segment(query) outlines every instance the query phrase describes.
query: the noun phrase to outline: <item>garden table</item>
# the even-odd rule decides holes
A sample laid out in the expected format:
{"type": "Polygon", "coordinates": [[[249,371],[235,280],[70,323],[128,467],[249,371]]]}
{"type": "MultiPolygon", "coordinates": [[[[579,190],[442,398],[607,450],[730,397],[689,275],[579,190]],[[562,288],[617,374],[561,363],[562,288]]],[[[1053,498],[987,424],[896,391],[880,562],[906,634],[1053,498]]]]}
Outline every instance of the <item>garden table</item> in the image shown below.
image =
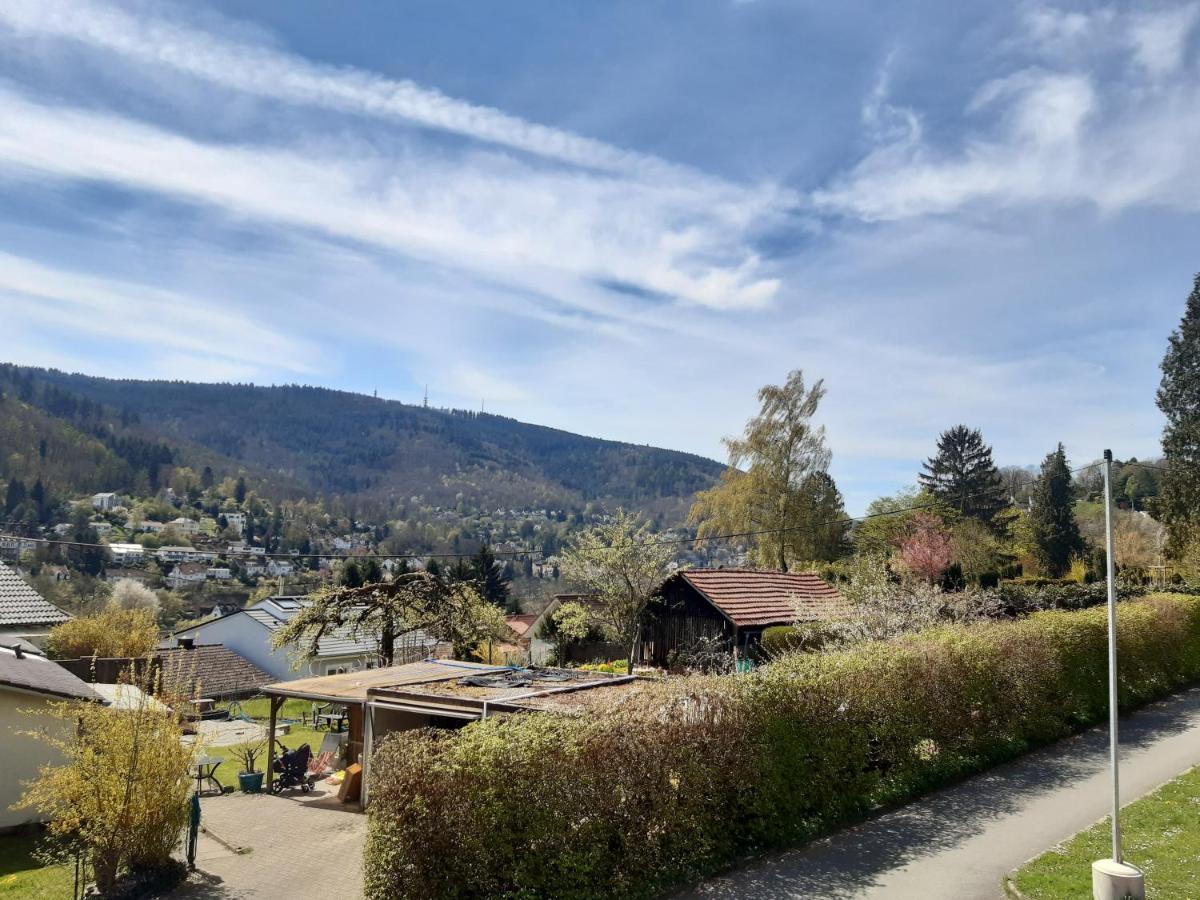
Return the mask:
{"type": "Polygon", "coordinates": [[[200,795],[204,793],[203,784],[207,781],[212,787],[208,790],[217,794],[223,793],[223,789],[220,783],[215,777],[215,772],[223,760],[218,757],[201,756],[194,760],[190,768],[197,783],[196,793],[200,795]]]}

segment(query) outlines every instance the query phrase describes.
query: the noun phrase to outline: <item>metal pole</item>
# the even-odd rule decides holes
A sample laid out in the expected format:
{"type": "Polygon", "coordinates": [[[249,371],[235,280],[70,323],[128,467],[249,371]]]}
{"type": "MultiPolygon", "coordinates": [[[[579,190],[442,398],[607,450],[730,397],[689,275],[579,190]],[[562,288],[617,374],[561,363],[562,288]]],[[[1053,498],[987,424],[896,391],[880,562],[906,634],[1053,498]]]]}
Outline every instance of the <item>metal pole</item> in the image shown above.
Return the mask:
{"type": "Polygon", "coordinates": [[[1115,567],[1113,552],[1113,538],[1111,496],[1111,473],[1112,451],[1105,449],[1103,466],[1108,614],[1108,654],[1110,722],[1110,753],[1112,777],[1112,859],[1118,863],[1123,863],[1119,815],[1120,807],[1118,740],[1118,705],[1115,567]]]}

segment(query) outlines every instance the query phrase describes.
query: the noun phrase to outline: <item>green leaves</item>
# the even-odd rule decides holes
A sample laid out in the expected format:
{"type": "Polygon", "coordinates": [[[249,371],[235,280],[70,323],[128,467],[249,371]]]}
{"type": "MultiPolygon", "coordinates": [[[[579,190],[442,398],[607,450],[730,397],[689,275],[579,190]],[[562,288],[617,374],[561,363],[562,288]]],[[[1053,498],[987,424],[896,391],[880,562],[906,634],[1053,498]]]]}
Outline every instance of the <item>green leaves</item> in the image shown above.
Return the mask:
{"type": "MultiPolygon", "coordinates": [[[[490,718],[456,732],[409,731],[388,736],[372,763],[373,783],[366,865],[368,897],[374,900],[427,897],[586,898],[610,896],[651,897],[753,853],[807,839],[887,803],[899,802],[1093,722],[1105,713],[1105,609],[1044,613],[1015,621],[946,626],[841,652],[789,653],[753,674],[643,681],[578,715],[530,714],[490,718]]],[[[1120,606],[1121,703],[1141,703],[1200,676],[1200,597],[1160,595],[1120,606]]]]}

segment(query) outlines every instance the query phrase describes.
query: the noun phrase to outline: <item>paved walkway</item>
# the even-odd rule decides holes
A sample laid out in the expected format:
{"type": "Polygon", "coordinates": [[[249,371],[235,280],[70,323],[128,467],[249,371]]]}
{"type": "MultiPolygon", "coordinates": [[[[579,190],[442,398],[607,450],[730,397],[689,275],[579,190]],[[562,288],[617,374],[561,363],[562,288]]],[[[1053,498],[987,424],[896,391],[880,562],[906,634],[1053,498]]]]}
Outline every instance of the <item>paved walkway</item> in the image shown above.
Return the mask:
{"type": "Polygon", "coordinates": [[[279,796],[236,794],[202,799],[202,830],[197,849],[197,872],[170,897],[185,900],[262,900],[285,897],[289,900],[324,900],[332,896],[344,900],[359,900],[362,896],[362,853],[366,832],[366,815],[337,803],[336,795],[322,784],[311,795],[289,792],[279,796]]]}
{"type": "MultiPolygon", "coordinates": [[[[1005,873],[1108,814],[1111,794],[1107,764],[1108,729],[1096,729],[1060,742],[800,849],[780,853],[711,881],[679,896],[690,898],[855,898],[992,900],[1003,895],[1000,882],[1005,873]]],[[[1200,763],[1200,690],[1198,686],[1122,719],[1122,800],[1127,803],[1200,763]]]]}

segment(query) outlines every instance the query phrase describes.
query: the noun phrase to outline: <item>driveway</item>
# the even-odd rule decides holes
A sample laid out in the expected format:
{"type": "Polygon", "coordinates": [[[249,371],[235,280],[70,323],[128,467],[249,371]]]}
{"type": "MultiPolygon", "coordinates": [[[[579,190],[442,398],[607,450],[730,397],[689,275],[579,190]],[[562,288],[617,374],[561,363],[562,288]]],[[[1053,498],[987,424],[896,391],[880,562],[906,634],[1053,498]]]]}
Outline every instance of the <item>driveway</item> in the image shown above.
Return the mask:
{"type": "Polygon", "coordinates": [[[323,900],[332,896],[353,900],[362,897],[362,853],[366,835],[366,815],[338,803],[335,792],[320,784],[312,794],[234,794],[202,799],[202,827],[197,850],[197,872],[171,896],[180,900],[212,900],[229,898],[261,900],[285,897],[289,900],[323,900]]]}
{"type": "MultiPolygon", "coordinates": [[[[1089,730],[800,849],[782,852],[705,883],[679,897],[694,898],[885,898],[954,898],[958,900],[991,900],[1003,896],[1001,880],[1006,873],[1108,814],[1111,795],[1107,762],[1108,729],[1089,730]]],[[[1200,687],[1195,687],[1121,719],[1122,802],[1129,802],[1200,763],[1200,687]]]]}

